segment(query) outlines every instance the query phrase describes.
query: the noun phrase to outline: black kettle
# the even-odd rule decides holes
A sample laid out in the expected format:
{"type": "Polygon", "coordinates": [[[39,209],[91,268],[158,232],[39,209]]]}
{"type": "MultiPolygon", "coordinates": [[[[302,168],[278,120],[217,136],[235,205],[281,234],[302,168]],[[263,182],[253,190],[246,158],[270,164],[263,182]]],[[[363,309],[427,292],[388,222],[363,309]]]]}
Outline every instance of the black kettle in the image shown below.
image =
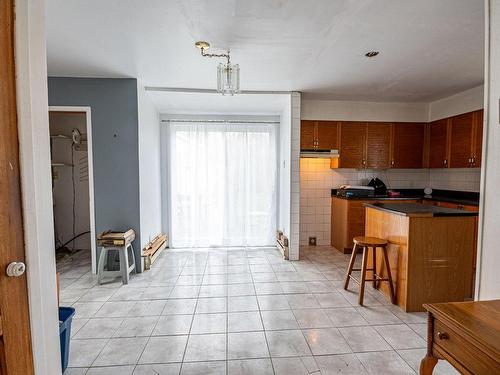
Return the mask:
{"type": "Polygon", "coordinates": [[[386,195],[387,193],[387,188],[384,182],[378,178],[373,178],[368,184],[368,186],[370,186],[374,188],[374,194],[377,195],[386,195]]]}

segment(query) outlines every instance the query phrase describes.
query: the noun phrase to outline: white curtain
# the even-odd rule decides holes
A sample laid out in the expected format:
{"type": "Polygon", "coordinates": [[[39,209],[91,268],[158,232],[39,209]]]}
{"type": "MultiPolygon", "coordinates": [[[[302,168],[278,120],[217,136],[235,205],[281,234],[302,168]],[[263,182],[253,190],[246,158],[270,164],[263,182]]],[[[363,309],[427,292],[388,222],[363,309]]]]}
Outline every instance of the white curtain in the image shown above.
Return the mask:
{"type": "Polygon", "coordinates": [[[244,246],[263,246],[272,245],[275,241],[276,217],[276,124],[192,122],[170,122],[169,162],[170,176],[171,239],[173,247],[244,246]]]}

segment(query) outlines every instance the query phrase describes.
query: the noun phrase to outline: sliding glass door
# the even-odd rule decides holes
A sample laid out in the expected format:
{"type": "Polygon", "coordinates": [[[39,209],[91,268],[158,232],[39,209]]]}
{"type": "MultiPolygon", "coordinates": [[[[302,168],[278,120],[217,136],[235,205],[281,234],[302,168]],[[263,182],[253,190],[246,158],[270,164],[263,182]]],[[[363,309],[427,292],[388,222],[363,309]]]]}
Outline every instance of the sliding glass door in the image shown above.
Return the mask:
{"type": "Polygon", "coordinates": [[[172,246],[177,247],[238,246],[262,246],[271,245],[275,242],[276,216],[276,124],[228,123],[170,122],[169,158],[170,172],[170,206],[172,246]]]}

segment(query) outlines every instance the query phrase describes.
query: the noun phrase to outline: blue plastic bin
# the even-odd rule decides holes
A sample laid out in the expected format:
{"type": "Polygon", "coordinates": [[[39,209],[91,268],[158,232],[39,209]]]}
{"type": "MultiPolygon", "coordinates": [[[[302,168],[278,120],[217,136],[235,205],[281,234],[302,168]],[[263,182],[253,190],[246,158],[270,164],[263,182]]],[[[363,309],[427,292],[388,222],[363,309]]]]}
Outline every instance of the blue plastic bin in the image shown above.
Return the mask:
{"type": "Polygon", "coordinates": [[[75,309],[71,307],[59,307],[59,321],[60,337],[61,359],[62,370],[64,374],[64,372],[68,366],[70,346],[71,331],[71,327],[72,319],[75,313],[75,309]]]}

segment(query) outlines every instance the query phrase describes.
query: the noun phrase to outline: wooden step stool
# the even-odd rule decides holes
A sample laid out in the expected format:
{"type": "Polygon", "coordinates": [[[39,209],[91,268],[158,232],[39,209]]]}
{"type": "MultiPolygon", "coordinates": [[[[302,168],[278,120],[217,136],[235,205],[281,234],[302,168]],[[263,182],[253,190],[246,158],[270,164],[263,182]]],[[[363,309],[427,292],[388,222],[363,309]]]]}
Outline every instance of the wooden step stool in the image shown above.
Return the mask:
{"type": "Polygon", "coordinates": [[[396,302],[396,298],[393,284],[387,252],[387,240],[371,237],[358,236],[353,239],[354,245],[346,276],[344,285],[344,289],[347,291],[350,279],[351,279],[360,285],[359,296],[359,304],[363,306],[365,281],[372,281],[374,288],[378,289],[378,283],[381,281],[389,282],[391,294],[391,301],[394,305],[396,302]],[[387,272],[387,278],[383,278],[379,276],[376,271],[376,251],[377,247],[381,248],[384,258],[384,262],[387,272]],[[359,247],[363,248],[362,261],[361,269],[357,268],[357,269],[353,267],[357,256],[357,251],[359,247]],[[367,262],[368,252],[371,248],[373,251],[372,268],[367,269],[367,262]],[[352,274],[353,271],[361,271],[361,275],[360,280],[356,279],[352,274]],[[373,271],[373,279],[366,279],[366,271],[373,271]]]}

